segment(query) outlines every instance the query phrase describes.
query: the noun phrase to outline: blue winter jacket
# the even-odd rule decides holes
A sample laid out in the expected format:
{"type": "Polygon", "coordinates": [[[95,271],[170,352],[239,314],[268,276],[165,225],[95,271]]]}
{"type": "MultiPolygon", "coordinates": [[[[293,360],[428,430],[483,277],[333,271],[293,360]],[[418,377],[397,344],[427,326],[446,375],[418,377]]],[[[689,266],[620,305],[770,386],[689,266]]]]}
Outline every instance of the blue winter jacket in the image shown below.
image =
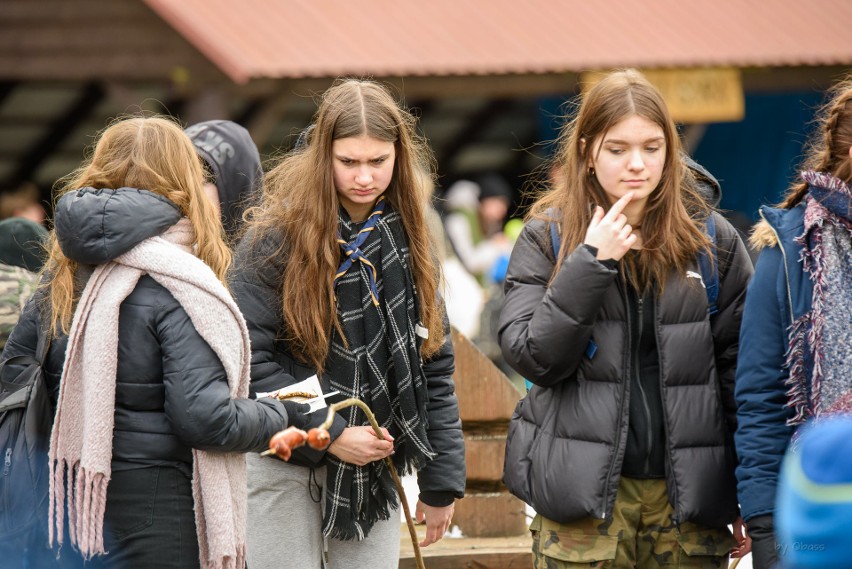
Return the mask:
{"type": "Polygon", "coordinates": [[[745,520],[774,511],[777,481],[783,457],[794,429],[786,424],[793,411],[786,407],[787,401],[785,381],[789,375],[785,355],[789,344],[788,329],[795,320],[811,309],[813,286],[800,260],[803,247],[793,240],[804,232],[804,202],[791,209],[761,208],[762,223],[757,230],[766,236],[766,247],[761,251],[747,293],[740,335],[740,347],[735,386],[738,425],[735,440],[739,463],[736,471],[741,512],[745,520]]]}

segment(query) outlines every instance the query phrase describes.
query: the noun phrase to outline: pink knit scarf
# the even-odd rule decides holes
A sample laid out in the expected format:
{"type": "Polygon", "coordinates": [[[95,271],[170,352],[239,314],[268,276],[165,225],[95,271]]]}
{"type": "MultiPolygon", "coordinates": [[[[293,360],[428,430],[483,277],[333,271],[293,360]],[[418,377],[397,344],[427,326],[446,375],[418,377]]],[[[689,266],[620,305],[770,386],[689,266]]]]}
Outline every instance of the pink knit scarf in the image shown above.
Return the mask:
{"type": "MultiPolygon", "coordinates": [[[[245,322],[235,302],[209,267],[192,254],[193,232],[190,223],[185,217],[160,236],[147,239],[112,262],[98,266],[85,286],[73,319],[62,376],[58,406],[50,443],[50,540],[62,543],[65,508],[67,503],[70,539],[86,558],[104,553],[103,526],[107,489],[111,474],[120,304],[133,291],[142,274],[149,275],[171,292],[189,316],[195,328],[217,355],[225,368],[232,398],[245,398],[248,394],[250,362],[250,344],[245,322]]],[[[241,569],[245,566],[246,468],[244,454],[193,450],[193,497],[202,568],[241,569]]]]}

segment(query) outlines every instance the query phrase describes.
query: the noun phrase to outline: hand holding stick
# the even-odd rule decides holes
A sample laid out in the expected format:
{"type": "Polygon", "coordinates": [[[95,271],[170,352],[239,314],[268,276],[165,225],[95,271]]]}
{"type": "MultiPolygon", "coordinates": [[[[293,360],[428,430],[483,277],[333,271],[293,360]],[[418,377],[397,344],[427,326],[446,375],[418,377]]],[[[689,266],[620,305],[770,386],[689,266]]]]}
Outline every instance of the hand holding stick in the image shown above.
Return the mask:
{"type": "MultiPolygon", "coordinates": [[[[292,450],[307,443],[312,449],[323,450],[329,446],[331,440],[327,429],[331,426],[335,414],[340,410],[352,406],[356,406],[364,412],[379,439],[386,440],[372,412],[364,402],[356,398],[351,398],[340,402],[329,405],[327,418],[320,426],[307,432],[291,427],[277,433],[270,439],[269,450],[262,452],[263,456],[274,454],[286,461],[290,459],[292,450]]],[[[395,467],[389,456],[383,459],[390,472],[396,487],[405,516],[414,551],[415,559],[418,569],[426,569],[420,550],[415,528],[403,487],[395,467]]]]}

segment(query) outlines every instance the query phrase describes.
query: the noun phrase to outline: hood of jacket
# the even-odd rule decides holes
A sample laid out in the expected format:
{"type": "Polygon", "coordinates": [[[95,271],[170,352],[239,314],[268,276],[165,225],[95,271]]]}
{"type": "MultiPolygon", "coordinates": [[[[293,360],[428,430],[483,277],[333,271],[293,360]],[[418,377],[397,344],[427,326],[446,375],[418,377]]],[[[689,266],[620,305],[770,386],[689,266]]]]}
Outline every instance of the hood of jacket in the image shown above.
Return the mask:
{"type": "Polygon", "coordinates": [[[223,225],[228,236],[232,238],[239,228],[242,215],[250,201],[260,187],[262,175],[261,161],[257,148],[246,129],[238,124],[228,120],[213,120],[195,124],[185,130],[199,154],[213,172],[221,206],[223,225]]]}
{"type": "Polygon", "coordinates": [[[755,226],[749,241],[752,247],[759,251],[766,247],[773,247],[780,244],[790,250],[800,250],[802,246],[793,240],[802,235],[803,231],[805,204],[804,200],[795,206],[789,209],[766,206],[761,206],[759,210],[761,219],[755,226]]]}
{"type": "Polygon", "coordinates": [[[720,183],[707,169],[683,152],[682,156],[683,162],[692,172],[697,183],[697,187],[700,193],[711,207],[718,208],[722,196],[720,183]]]}
{"type": "Polygon", "coordinates": [[[69,259],[82,264],[97,265],[108,262],[128,251],[145,239],[162,234],[182,217],[180,210],[174,203],[164,197],[146,190],[126,188],[106,189],[83,188],[66,194],[58,202],[55,209],[55,229],[57,240],[62,251],[69,259]]]}

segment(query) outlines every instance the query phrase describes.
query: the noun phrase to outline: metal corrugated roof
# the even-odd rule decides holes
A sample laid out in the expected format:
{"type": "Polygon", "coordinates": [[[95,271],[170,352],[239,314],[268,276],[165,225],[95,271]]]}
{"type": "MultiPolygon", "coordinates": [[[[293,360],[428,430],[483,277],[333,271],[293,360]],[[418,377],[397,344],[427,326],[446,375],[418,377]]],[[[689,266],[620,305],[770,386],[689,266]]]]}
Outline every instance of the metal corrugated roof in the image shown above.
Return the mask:
{"type": "Polygon", "coordinates": [[[547,73],[626,66],[649,67],[846,65],[852,62],[852,49],[848,29],[852,16],[852,2],[846,0],[612,0],[603,3],[586,0],[362,0],[344,2],[339,0],[143,0],[233,80],[241,83],[255,78],[318,77],[345,75],[399,76],[547,73]]]}

